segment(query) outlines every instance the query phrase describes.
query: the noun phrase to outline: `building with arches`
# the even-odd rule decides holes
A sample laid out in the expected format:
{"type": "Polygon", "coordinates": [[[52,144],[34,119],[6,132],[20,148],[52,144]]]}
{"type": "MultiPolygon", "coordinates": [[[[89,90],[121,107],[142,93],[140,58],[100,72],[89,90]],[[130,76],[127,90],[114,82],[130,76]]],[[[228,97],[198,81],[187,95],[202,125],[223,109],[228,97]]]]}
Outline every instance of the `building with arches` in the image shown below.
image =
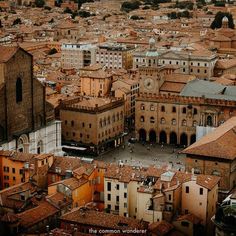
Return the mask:
{"type": "Polygon", "coordinates": [[[61,154],[61,126],[60,121],[55,121],[54,114],[54,109],[52,105],[45,100],[45,88],[43,84],[37,80],[33,78],[33,59],[31,54],[19,47],[8,47],[0,46],[0,53],[1,56],[0,61],[0,148],[7,150],[16,150],[20,152],[32,153],[47,152],[61,154]]]}
{"type": "Polygon", "coordinates": [[[80,98],[72,99],[69,101],[63,103],[60,112],[60,118],[62,122],[62,138],[64,143],[69,144],[73,143],[75,146],[84,147],[91,153],[99,153],[105,151],[106,149],[113,148],[123,143],[124,123],[125,122],[124,115],[124,100],[121,98],[88,98],[82,97],[80,98]]]}
{"type": "Polygon", "coordinates": [[[236,115],[236,86],[227,86],[212,82],[203,80],[195,79],[191,76],[177,74],[162,66],[158,68],[148,67],[139,68],[140,76],[140,93],[136,100],[135,115],[135,124],[136,138],[143,142],[154,142],[166,144],[180,145],[184,147],[188,146],[207,133],[213,130],[231,117],[236,115]]]}

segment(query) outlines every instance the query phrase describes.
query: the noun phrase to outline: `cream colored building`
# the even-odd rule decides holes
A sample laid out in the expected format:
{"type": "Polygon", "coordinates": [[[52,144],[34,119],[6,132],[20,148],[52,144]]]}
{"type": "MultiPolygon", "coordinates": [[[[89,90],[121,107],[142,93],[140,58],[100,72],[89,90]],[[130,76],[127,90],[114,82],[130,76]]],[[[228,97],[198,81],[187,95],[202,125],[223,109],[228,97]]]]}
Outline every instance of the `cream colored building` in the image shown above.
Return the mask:
{"type": "Polygon", "coordinates": [[[93,64],[95,65],[88,66],[80,69],[81,89],[81,93],[82,95],[86,95],[94,97],[103,97],[109,95],[111,89],[112,81],[112,75],[111,73],[107,71],[107,69],[98,64],[93,64]]]}
{"type": "Polygon", "coordinates": [[[125,102],[125,119],[127,126],[131,126],[134,124],[135,114],[135,100],[138,95],[139,91],[139,81],[130,79],[118,79],[112,83],[112,90],[114,97],[124,98],[125,102]]]}
{"type": "Polygon", "coordinates": [[[94,152],[98,153],[105,150],[110,147],[114,147],[118,145],[123,141],[124,123],[124,103],[123,99],[103,98],[78,98],[64,103],[60,111],[60,118],[62,122],[62,138],[64,142],[70,142],[85,146],[88,149],[94,152]]]}
{"type": "Polygon", "coordinates": [[[201,219],[202,225],[206,227],[206,232],[211,232],[212,229],[209,221],[214,214],[218,197],[217,191],[220,178],[216,176],[202,175],[195,176],[194,174],[180,172],[176,172],[171,170],[158,169],[152,166],[145,168],[128,166],[120,162],[119,165],[115,164],[110,164],[104,178],[104,203],[107,210],[114,214],[118,214],[122,216],[127,216],[150,222],[150,223],[163,220],[170,222],[174,219],[174,216],[182,214],[193,214],[201,219]]]}
{"type": "Polygon", "coordinates": [[[211,219],[214,215],[216,211],[216,205],[218,198],[218,184],[214,181],[213,183],[212,178],[218,178],[218,182],[221,177],[209,176],[203,181],[200,176],[193,176],[191,180],[183,183],[182,188],[182,213],[186,214],[191,213],[199,217],[202,221],[203,225],[207,226],[206,235],[212,235],[213,231],[213,225],[211,219]]]}
{"type": "Polygon", "coordinates": [[[179,73],[184,74],[195,75],[196,77],[201,79],[208,78],[214,75],[214,67],[217,60],[217,55],[214,53],[204,48],[197,50],[191,47],[185,48],[180,47],[172,48],[168,48],[162,47],[157,49],[155,46],[155,40],[151,38],[149,41],[149,49],[139,49],[133,53],[133,68],[137,68],[145,66],[148,67],[157,67],[160,65],[171,66],[177,69],[179,73]]]}
{"type": "Polygon", "coordinates": [[[105,66],[108,68],[113,69],[122,69],[120,68],[128,69],[132,68],[132,61],[133,63],[132,53],[134,49],[134,47],[118,44],[110,44],[106,43],[106,44],[99,45],[96,54],[96,62],[105,66]]]}
{"type": "Polygon", "coordinates": [[[86,66],[90,66],[90,65],[95,63],[96,61],[96,46],[92,45],[92,44],[64,43],[61,47],[61,65],[63,69],[73,69],[73,68],[78,70],[86,66]]]}

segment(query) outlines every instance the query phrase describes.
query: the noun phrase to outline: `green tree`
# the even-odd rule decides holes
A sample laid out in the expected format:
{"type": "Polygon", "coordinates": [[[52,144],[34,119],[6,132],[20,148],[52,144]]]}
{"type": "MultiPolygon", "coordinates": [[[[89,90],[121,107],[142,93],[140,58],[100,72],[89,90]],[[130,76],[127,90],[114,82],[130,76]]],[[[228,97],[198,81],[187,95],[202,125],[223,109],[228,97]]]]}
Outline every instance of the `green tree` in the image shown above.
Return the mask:
{"type": "Polygon", "coordinates": [[[22,23],[20,18],[18,18],[13,21],[13,25],[21,24],[22,23]]]}
{"type": "Polygon", "coordinates": [[[90,12],[89,12],[82,10],[84,11],[79,11],[78,15],[83,18],[86,18],[91,16],[90,12]]]}
{"type": "Polygon", "coordinates": [[[43,0],[35,0],[35,6],[41,8],[45,5],[45,1],[43,0]]]}
{"type": "Polygon", "coordinates": [[[58,52],[55,48],[52,48],[52,50],[51,48],[49,52],[48,55],[52,55],[58,52]]]}
{"type": "Polygon", "coordinates": [[[73,13],[71,9],[67,7],[66,8],[64,11],[64,13],[72,14],[73,13]]]}
{"type": "Polygon", "coordinates": [[[227,12],[220,12],[222,11],[218,12],[217,13],[215,16],[215,18],[210,27],[213,29],[220,28],[222,27],[222,19],[226,16],[228,19],[228,24],[229,28],[235,29],[234,28],[234,24],[232,14],[231,14],[227,12]]]}
{"type": "Polygon", "coordinates": [[[123,2],[121,6],[121,11],[124,11],[129,12],[133,10],[138,9],[141,4],[139,1],[133,1],[129,2],[123,2]]]}

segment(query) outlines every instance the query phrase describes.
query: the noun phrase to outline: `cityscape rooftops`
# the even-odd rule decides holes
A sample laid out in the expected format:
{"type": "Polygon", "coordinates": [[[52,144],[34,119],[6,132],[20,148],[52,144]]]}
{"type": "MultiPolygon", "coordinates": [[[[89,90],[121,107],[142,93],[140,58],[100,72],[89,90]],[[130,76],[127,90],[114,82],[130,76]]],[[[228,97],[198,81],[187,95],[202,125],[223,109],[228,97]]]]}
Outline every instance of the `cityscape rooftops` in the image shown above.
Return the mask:
{"type": "Polygon", "coordinates": [[[226,86],[213,82],[211,82],[203,80],[196,79],[187,83],[183,89],[180,94],[180,96],[198,97],[202,97],[204,96],[205,98],[218,99],[236,101],[236,86],[226,86]]]}
{"type": "Polygon", "coordinates": [[[76,224],[88,225],[92,225],[96,227],[100,227],[105,228],[118,230],[137,229],[144,229],[148,226],[147,225],[144,221],[140,221],[135,219],[107,213],[101,212],[86,208],[87,207],[82,207],[80,208],[76,208],[70,212],[63,215],[60,219],[64,221],[70,222],[76,224]]]}
{"type": "Polygon", "coordinates": [[[202,156],[219,158],[231,160],[235,160],[236,156],[236,141],[235,143],[236,135],[236,117],[232,117],[223,124],[217,128],[212,132],[203,137],[199,140],[182,151],[182,153],[190,155],[195,155],[202,156]]]}

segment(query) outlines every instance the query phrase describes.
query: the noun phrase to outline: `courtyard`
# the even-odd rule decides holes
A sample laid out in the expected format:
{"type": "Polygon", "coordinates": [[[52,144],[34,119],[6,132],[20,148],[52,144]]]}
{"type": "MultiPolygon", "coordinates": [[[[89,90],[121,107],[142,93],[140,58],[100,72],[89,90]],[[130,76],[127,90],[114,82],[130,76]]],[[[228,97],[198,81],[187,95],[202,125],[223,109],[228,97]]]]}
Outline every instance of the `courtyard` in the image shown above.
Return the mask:
{"type": "Polygon", "coordinates": [[[177,148],[171,145],[150,144],[148,143],[143,144],[139,142],[130,143],[126,140],[125,144],[105,153],[101,154],[94,159],[102,160],[106,162],[115,162],[119,163],[121,160],[124,164],[128,164],[134,166],[140,166],[145,167],[150,165],[154,165],[158,168],[169,168],[184,171],[185,169],[185,155],[179,153],[183,148],[177,148]]]}

